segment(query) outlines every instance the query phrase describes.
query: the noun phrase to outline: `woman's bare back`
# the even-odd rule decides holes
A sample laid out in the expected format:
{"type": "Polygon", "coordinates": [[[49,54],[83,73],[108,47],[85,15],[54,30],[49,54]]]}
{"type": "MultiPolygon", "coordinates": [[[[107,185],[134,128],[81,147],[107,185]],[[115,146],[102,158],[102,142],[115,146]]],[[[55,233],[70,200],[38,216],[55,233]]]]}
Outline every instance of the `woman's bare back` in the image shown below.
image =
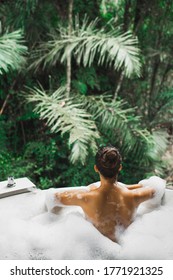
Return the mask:
{"type": "Polygon", "coordinates": [[[61,193],[55,193],[56,200],[65,205],[75,205],[80,206],[83,210],[87,219],[104,235],[114,241],[117,241],[116,237],[116,233],[119,227],[127,228],[131,222],[132,222],[137,208],[140,203],[152,197],[153,195],[153,189],[143,189],[136,190],[136,187],[142,187],[138,185],[132,185],[129,190],[126,186],[121,186],[117,183],[111,183],[107,182],[102,184],[98,187],[91,186],[88,190],[83,191],[77,190],[61,193]]]}
{"type": "Polygon", "coordinates": [[[112,188],[103,189],[99,188],[94,189],[87,193],[84,202],[81,206],[82,207],[87,219],[91,221],[94,226],[104,235],[111,239],[111,240],[116,241],[116,231],[120,226],[126,228],[132,221],[135,213],[136,207],[133,199],[132,198],[128,189],[116,185],[112,188]]]}

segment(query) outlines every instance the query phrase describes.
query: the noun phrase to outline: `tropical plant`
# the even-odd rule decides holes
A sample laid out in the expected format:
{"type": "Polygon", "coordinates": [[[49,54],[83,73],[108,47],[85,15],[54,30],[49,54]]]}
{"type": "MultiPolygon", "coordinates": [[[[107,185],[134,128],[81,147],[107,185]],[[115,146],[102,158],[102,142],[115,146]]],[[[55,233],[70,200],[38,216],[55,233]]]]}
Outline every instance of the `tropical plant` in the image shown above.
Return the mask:
{"type": "Polygon", "coordinates": [[[161,92],[156,94],[153,99],[152,102],[154,105],[152,110],[151,111],[149,116],[150,126],[152,128],[156,126],[159,128],[160,127],[168,127],[172,125],[173,121],[173,93],[172,91],[168,91],[166,92],[161,92]]]}
{"type": "Polygon", "coordinates": [[[3,1],[0,6],[0,10],[2,27],[5,31],[6,29],[11,30],[16,30],[20,29],[22,30],[29,49],[31,48],[40,41],[45,38],[52,28],[56,26],[58,19],[57,13],[55,8],[56,4],[53,0],[48,1],[30,0],[14,0],[10,1],[3,1]]]}
{"type": "Polygon", "coordinates": [[[66,133],[70,136],[68,142],[71,149],[71,160],[73,164],[79,160],[84,164],[90,149],[95,152],[99,142],[103,142],[104,137],[108,143],[111,143],[119,147],[122,153],[128,157],[128,154],[131,154],[131,158],[136,158],[146,166],[157,160],[158,154],[158,150],[155,146],[154,136],[145,128],[142,128],[139,117],[135,115],[135,109],[127,108],[127,104],[121,101],[112,100],[111,97],[107,96],[96,97],[92,96],[80,97],[81,103],[76,101],[80,98],[77,94],[72,98],[65,98],[65,88],[60,88],[52,94],[48,94],[42,89],[35,88],[30,90],[31,94],[29,95],[28,100],[35,103],[35,111],[39,114],[41,119],[45,119],[52,132],[60,132],[62,135],[66,133]]]}
{"type": "Polygon", "coordinates": [[[95,121],[101,136],[101,142],[104,142],[106,138],[106,144],[111,143],[119,148],[123,156],[124,161],[127,161],[127,168],[125,169],[128,174],[129,170],[133,170],[133,166],[136,164],[138,166],[137,170],[132,171],[136,174],[136,177],[144,173],[161,175],[162,171],[165,166],[164,162],[161,159],[165,153],[168,143],[168,135],[165,131],[160,129],[149,131],[142,122],[142,117],[136,114],[136,108],[129,108],[126,102],[121,100],[117,101],[113,100],[105,94],[99,97],[89,96],[91,97],[83,97],[84,102],[85,106],[92,115],[95,121]]]}
{"type": "Polygon", "coordinates": [[[63,87],[55,91],[53,94],[49,95],[42,89],[35,88],[30,90],[31,94],[26,98],[31,102],[35,102],[35,111],[39,114],[41,119],[47,119],[47,125],[51,127],[51,132],[60,132],[62,136],[66,133],[70,134],[68,142],[70,147],[72,148],[71,153],[71,159],[72,163],[76,162],[79,159],[84,164],[86,157],[88,153],[88,146],[94,151],[96,150],[96,140],[99,136],[96,126],[94,122],[91,118],[91,115],[83,109],[81,109],[82,104],[78,103],[73,103],[73,98],[65,98],[65,88],[63,87]]]}
{"type": "Polygon", "coordinates": [[[5,72],[7,73],[10,69],[14,70],[18,70],[23,66],[26,61],[27,48],[24,44],[24,41],[23,36],[21,30],[19,30],[1,35],[0,40],[0,74],[2,74],[5,72]]]}
{"type": "Polygon", "coordinates": [[[69,54],[74,58],[78,65],[91,66],[94,61],[97,61],[97,64],[112,67],[116,70],[123,69],[125,75],[129,77],[134,73],[139,76],[141,67],[140,58],[140,52],[137,39],[129,32],[122,34],[119,29],[120,28],[114,26],[112,21],[107,23],[107,25],[101,28],[97,27],[98,23],[98,19],[90,22],[85,18],[81,26],[80,25],[78,17],[76,17],[75,23],[70,35],[68,33],[66,28],[60,27],[57,34],[52,35],[52,40],[42,43],[32,56],[35,60],[31,66],[37,68],[41,64],[43,64],[43,68],[55,66],[58,61],[62,63],[65,62],[69,54]]]}
{"type": "Polygon", "coordinates": [[[115,101],[111,96],[104,95],[96,97],[93,96],[83,97],[83,101],[85,105],[88,110],[92,115],[96,123],[99,128],[100,133],[103,133],[103,135],[108,135],[108,137],[112,143],[116,143],[124,154],[131,152],[140,158],[139,159],[143,158],[144,154],[151,144],[153,144],[153,139],[151,134],[146,128],[142,128],[141,122],[141,118],[135,114],[136,108],[128,108],[127,104],[124,100],[115,101]]]}
{"type": "MultiPolygon", "coordinates": [[[[39,186],[43,188],[58,184],[58,186],[87,184],[96,179],[92,166],[94,162],[90,148],[89,138],[85,144],[86,150],[82,151],[84,166],[80,162],[73,164],[67,159],[73,147],[79,144],[78,140],[69,146],[70,133],[68,126],[72,128],[74,123],[67,126],[67,131],[63,135],[63,130],[67,122],[61,121],[65,114],[59,117],[59,131],[55,133],[50,133],[49,127],[45,125],[46,115],[43,120],[38,120],[38,114],[33,113],[34,106],[42,103],[42,98],[48,98],[49,102],[54,102],[54,106],[63,110],[72,105],[83,112],[77,125],[83,125],[83,120],[92,121],[93,129],[92,139],[95,145],[112,143],[120,149],[124,160],[122,174],[122,181],[133,182],[148,175],[162,173],[165,178],[170,171],[166,172],[162,157],[171,137],[167,135],[166,130],[171,134],[173,130],[172,93],[172,40],[173,30],[172,26],[173,8],[173,1],[121,0],[90,0],[86,1],[78,0],[57,0],[18,0],[14,1],[1,1],[0,10],[0,43],[3,37],[18,32],[23,35],[13,44],[3,40],[5,44],[0,45],[0,72],[0,116],[0,177],[4,179],[14,171],[14,176],[28,176],[39,186]],[[17,43],[25,48],[25,41],[28,47],[28,57],[33,59],[27,65],[31,64],[39,71],[34,71],[33,67],[26,73],[27,67],[21,69],[27,53],[15,51],[17,43]],[[57,100],[52,98],[53,91],[61,86],[69,85],[72,99],[68,99],[67,88],[57,100]],[[44,92],[48,97],[40,95],[37,101],[33,101],[29,104],[23,104],[28,94],[35,95],[39,91],[44,92]],[[56,153],[52,149],[51,140],[55,141],[56,153]],[[26,86],[31,89],[25,92],[25,97],[21,94],[26,86]],[[44,88],[34,88],[38,81],[44,88]],[[74,3],[71,10],[66,8],[70,3],[74,3]],[[86,12],[88,19],[81,19],[86,12]],[[71,67],[67,71],[68,60],[71,67]],[[44,168],[44,162],[47,162],[47,169],[44,168]],[[67,29],[72,25],[71,32],[67,29]],[[88,115],[83,119],[83,113],[88,115]],[[100,138],[95,137],[95,131],[100,138]],[[11,56],[6,55],[10,50],[11,56]],[[112,101],[113,95],[116,102],[112,101]]],[[[66,114],[67,119],[74,120],[74,109],[66,114]]],[[[46,103],[43,108],[46,112],[46,103]]],[[[55,126],[56,121],[50,127],[55,126]]]]}

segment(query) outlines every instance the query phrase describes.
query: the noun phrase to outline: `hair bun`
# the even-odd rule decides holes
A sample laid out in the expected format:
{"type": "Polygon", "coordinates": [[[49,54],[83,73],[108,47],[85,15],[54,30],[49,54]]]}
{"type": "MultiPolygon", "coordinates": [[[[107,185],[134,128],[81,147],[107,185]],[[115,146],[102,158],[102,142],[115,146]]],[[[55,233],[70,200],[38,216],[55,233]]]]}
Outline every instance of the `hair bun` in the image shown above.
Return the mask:
{"type": "Polygon", "coordinates": [[[108,146],[100,148],[96,155],[95,159],[96,165],[101,175],[102,175],[106,178],[113,178],[117,176],[118,174],[122,158],[119,152],[115,147],[111,146],[108,146]]]}
{"type": "Polygon", "coordinates": [[[110,150],[106,152],[105,157],[105,163],[107,167],[111,168],[115,167],[115,166],[117,162],[117,154],[115,150],[110,150]]]}
{"type": "Polygon", "coordinates": [[[109,160],[115,160],[115,159],[117,155],[117,153],[115,151],[111,150],[112,151],[108,151],[106,154],[106,158],[109,160]]]}

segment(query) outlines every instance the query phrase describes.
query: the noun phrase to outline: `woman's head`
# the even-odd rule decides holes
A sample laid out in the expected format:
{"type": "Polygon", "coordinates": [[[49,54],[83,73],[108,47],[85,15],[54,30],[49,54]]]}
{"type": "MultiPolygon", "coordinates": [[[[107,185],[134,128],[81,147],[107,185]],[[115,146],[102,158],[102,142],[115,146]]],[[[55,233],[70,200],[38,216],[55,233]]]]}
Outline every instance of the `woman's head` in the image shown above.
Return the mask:
{"type": "Polygon", "coordinates": [[[95,158],[95,163],[98,170],[103,177],[108,178],[112,178],[117,177],[118,173],[121,168],[121,163],[122,159],[120,154],[118,150],[114,147],[110,146],[105,146],[107,147],[103,147],[100,149],[98,151],[95,158]]]}

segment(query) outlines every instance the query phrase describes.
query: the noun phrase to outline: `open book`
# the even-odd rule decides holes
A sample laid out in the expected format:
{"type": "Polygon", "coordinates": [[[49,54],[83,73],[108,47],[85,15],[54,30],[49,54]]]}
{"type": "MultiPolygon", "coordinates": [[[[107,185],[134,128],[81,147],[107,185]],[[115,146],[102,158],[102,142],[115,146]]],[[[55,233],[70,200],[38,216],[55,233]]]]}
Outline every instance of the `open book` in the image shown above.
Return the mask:
{"type": "Polygon", "coordinates": [[[8,181],[4,181],[0,182],[0,198],[4,198],[5,197],[10,196],[27,192],[32,191],[35,187],[35,185],[26,177],[22,178],[16,179],[13,181],[15,182],[14,186],[6,186],[8,185],[8,181]]]}

